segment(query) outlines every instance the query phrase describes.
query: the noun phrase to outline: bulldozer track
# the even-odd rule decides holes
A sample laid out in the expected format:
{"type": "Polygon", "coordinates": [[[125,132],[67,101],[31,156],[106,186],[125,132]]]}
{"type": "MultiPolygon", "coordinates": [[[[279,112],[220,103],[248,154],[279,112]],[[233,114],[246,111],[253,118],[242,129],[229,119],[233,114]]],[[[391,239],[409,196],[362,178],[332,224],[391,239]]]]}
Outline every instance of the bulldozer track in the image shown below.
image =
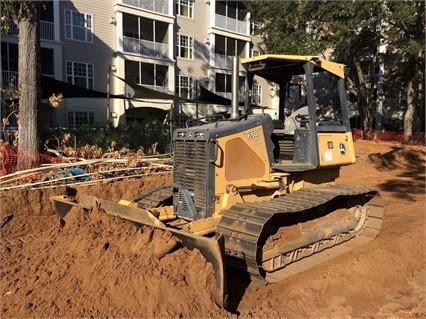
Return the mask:
{"type": "Polygon", "coordinates": [[[223,236],[225,240],[225,252],[231,264],[244,269],[250,273],[252,279],[265,284],[269,282],[276,282],[296,273],[300,272],[359,246],[376,237],[381,227],[383,212],[383,206],[381,198],[377,191],[365,187],[341,185],[333,185],[323,187],[305,188],[278,198],[263,202],[249,203],[239,203],[224,211],[220,222],[215,233],[223,236]],[[303,211],[324,205],[334,199],[343,199],[353,196],[361,196],[365,199],[364,204],[367,208],[367,215],[360,228],[350,234],[333,237],[330,244],[324,241],[315,242],[309,249],[313,251],[312,256],[298,259],[298,248],[284,256],[277,256],[278,262],[285,263],[282,269],[269,273],[265,272],[262,267],[262,247],[259,241],[262,237],[267,222],[277,215],[285,216],[291,214],[297,214],[303,211]],[[290,262],[286,261],[291,255],[290,262]]]}

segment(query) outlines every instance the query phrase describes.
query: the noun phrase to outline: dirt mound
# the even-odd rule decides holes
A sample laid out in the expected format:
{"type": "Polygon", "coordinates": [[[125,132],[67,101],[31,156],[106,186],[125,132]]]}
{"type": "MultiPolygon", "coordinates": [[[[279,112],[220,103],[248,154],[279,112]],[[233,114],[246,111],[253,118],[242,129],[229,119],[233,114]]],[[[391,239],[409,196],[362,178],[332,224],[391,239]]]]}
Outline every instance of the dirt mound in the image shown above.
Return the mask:
{"type": "Polygon", "coordinates": [[[374,153],[368,155],[368,159],[374,164],[377,169],[382,170],[389,170],[397,168],[406,167],[419,167],[424,166],[423,151],[419,150],[408,149],[403,147],[395,147],[390,151],[383,154],[378,152],[374,153]]]}
{"type": "Polygon", "coordinates": [[[190,251],[180,246],[170,234],[161,230],[137,226],[119,218],[113,217],[95,209],[88,213],[75,206],[63,220],[52,217],[45,221],[45,230],[37,234],[10,238],[2,246],[2,317],[41,317],[45,318],[74,317],[189,317],[193,314],[203,311],[207,316],[219,316],[227,314],[214,304],[215,283],[212,266],[203,257],[198,250],[190,251]],[[165,255],[161,249],[171,241],[175,249],[165,255]]]}

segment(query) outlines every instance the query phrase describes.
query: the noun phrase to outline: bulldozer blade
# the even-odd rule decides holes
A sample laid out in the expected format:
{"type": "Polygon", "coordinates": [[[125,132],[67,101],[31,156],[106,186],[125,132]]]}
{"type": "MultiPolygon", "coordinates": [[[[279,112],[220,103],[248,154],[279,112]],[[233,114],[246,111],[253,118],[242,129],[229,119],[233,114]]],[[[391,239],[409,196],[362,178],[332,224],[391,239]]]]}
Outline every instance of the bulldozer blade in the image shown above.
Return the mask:
{"type": "Polygon", "coordinates": [[[118,203],[107,200],[102,199],[89,195],[83,195],[79,200],[84,208],[89,209],[96,207],[103,209],[107,213],[111,215],[118,216],[131,221],[145,225],[157,227],[162,228],[166,228],[166,226],[152,214],[147,210],[129,206],[122,205],[118,203]]]}
{"type": "Polygon", "coordinates": [[[82,206],[80,205],[72,199],[65,195],[61,195],[57,196],[49,197],[54,210],[61,218],[64,218],[74,205],[75,206],[80,206],[78,207],[82,206]]]}
{"type": "Polygon", "coordinates": [[[126,206],[106,200],[100,199],[94,196],[88,195],[82,195],[78,202],[66,196],[54,196],[50,198],[50,200],[56,213],[63,219],[73,206],[77,206],[89,210],[95,207],[99,207],[104,210],[108,214],[121,217],[131,221],[150,226],[159,227],[167,227],[148,211],[134,207],[126,206]]]}
{"type": "Polygon", "coordinates": [[[223,236],[216,238],[210,238],[194,234],[170,227],[168,227],[147,210],[123,205],[89,195],[83,195],[77,202],[66,196],[55,196],[50,198],[52,204],[57,214],[63,219],[73,206],[77,206],[89,210],[97,206],[108,214],[115,216],[141,224],[154,227],[168,231],[180,239],[182,245],[190,250],[198,249],[205,259],[212,264],[215,276],[216,288],[216,293],[214,297],[216,304],[223,308],[227,309],[227,295],[226,274],[225,257],[224,240],[223,236]]]}
{"type": "Polygon", "coordinates": [[[180,239],[183,245],[190,250],[197,249],[199,250],[206,260],[212,264],[215,276],[216,286],[216,294],[214,297],[216,304],[221,307],[227,309],[227,302],[228,298],[227,293],[227,285],[226,274],[224,240],[223,235],[215,239],[189,233],[174,229],[167,228],[167,230],[171,232],[180,239]]]}

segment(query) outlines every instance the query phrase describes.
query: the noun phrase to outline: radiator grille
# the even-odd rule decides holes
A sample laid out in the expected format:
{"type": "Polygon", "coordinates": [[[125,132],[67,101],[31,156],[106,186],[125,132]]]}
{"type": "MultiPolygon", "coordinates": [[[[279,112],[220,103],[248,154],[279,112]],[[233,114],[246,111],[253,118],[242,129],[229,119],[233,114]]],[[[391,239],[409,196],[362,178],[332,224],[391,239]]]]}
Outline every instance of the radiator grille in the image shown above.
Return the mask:
{"type": "MultiPolygon", "coordinates": [[[[207,162],[207,145],[205,141],[175,141],[174,158],[174,184],[181,189],[185,189],[192,193],[195,206],[200,213],[205,216],[207,207],[207,162]]],[[[182,197],[180,191],[174,199],[176,205],[176,201],[183,202],[183,209],[187,211],[188,207],[182,197]]]]}

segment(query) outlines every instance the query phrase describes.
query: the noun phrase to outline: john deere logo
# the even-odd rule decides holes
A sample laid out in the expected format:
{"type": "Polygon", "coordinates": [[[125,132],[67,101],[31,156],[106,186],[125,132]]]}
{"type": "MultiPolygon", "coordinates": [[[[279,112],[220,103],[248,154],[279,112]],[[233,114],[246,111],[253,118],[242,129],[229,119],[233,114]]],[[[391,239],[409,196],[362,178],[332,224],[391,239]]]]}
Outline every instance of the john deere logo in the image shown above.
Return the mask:
{"type": "Polygon", "coordinates": [[[346,149],[344,144],[342,143],[340,143],[339,146],[339,151],[341,155],[345,155],[346,153],[346,149]]]}

